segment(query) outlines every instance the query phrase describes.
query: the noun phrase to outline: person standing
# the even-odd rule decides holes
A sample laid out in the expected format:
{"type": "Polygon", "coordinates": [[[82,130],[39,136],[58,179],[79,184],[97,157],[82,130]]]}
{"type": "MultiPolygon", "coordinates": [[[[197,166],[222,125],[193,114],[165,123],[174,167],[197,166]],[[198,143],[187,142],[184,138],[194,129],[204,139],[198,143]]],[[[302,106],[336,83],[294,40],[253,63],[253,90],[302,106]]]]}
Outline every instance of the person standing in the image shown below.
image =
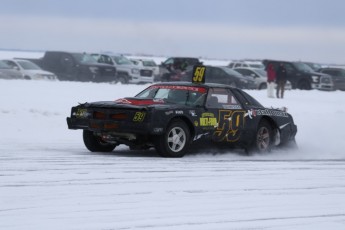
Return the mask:
{"type": "Polygon", "coordinates": [[[275,71],[273,63],[269,63],[267,66],[267,96],[271,98],[274,98],[274,89],[276,77],[276,71],[275,71]]]}
{"type": "Polygon", "coordinates": [[[277,70],[276,79],[277,85],[277,89],[276,94],[277,98],[282,98],[284,97],[284,93],[285,85],[287,81],[287,72],[285,67],[283,63],[280,63],[278,68],[277,70]]]}

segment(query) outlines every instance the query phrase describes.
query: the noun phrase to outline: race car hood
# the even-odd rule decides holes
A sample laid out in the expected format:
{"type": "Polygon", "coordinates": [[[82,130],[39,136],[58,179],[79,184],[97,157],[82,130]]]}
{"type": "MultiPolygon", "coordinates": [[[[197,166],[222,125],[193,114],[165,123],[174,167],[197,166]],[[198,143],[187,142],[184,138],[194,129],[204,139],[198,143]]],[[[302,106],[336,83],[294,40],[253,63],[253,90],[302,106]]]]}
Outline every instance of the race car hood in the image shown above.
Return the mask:
{"type": "Polygon", "coordinates": [[[160,99],[132,98],[122,98],[114,101],[103,101],[88,103],[82,104],[86,107],[95,107],[100,108],[98,107],[109,108],[146,108],[150,106],[159,105],[163,105],[165,104],[164,100],[160,99]]]}
{"type": "Polygon", "coordinates": [[[158,104],[163,104],[165,103],[163,99],[150,99],[132,98],[124,98],[120,99],[117,99],[115,102],[119,104],[123,104],[136,105],[141,106],[146,105],[144,106],[158,104]]]}

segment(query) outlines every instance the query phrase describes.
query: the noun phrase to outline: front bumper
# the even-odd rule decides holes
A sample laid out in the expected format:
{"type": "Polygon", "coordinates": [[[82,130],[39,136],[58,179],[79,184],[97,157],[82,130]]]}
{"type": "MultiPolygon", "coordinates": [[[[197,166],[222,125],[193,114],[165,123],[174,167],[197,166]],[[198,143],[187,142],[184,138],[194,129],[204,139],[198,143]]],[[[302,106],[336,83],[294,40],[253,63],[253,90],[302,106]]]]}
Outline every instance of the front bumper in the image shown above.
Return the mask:
{"type": "Polygon", "coordinates": [[[152,83],[154,82],[154,78],[153,76],[147,77],[142,76],[138,75],[131,75],[129,79],[129,83],[135,84],[140,83],[152,83]]]}

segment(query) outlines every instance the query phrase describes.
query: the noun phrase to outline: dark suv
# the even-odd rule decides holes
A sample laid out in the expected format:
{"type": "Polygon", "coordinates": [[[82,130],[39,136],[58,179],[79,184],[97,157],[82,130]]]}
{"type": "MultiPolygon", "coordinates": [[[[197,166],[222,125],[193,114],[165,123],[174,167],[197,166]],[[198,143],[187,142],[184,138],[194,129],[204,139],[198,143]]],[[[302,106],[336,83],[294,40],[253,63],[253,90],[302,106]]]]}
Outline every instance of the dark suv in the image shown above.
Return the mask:
{"type": "Polygon", "coordinates": [[[202,64],[198,58],[188,57],[171,57],[169,58],[160,64],[159,69],[159,78],[161,78],[157,80],[166,81],[171,81],[182,72],[186,70],[195,65],[199,65],[202,64]]]}
{"type": "Polygon", "coordinates": [[[263,62],[266,67],[269,62],[273,64],[276,70],[278,69],[279,63],[283,63],[287,71],[287,75],[288,79],[291,83],[293,89],[297,89],[295,88],[306,90],[314,89],[327,90],[333,90],[333,85],[332,80],[330,76],[325,74],[315,72],[307,65],[305,63],[299,62],[280,61],[274,60],[264,60],[263,62]]]}

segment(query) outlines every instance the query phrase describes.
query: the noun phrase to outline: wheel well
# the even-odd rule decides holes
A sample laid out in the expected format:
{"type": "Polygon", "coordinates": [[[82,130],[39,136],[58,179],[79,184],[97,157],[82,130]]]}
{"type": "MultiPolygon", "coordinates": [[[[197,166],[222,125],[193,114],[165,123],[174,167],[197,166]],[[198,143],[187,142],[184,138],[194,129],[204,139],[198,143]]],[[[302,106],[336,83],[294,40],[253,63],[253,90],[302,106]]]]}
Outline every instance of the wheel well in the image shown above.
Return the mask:
{"type": "Polygon", "coordinates": [[[192,141],[195,135],[195,129],[191,121],[186,117],[182,116],[180,116],[172,118],[168,124],[168,127],[172,122],[180,120],[184,122],[188,127],[190,131],[191,139],[192,141]]]}
{"type": "Polygon", "coordinates": [[[271,127],[273,130],[278,128],[276,123],[275,123],[273,119],[267,116],[266,116],[262,117],[262,118],[259,123],[263,120],[266,120],[271,126],[271,127]]]}
{"type": "Polygon", "coordinates": [[[276,143],[276,138],[280,136],[279,133],[279,129],[275,121],[271,118],[267,116],[265,116],[259,121],[261,122],[262,120],[266,120],[270,125],[272,129],[272,136],[273,134],[272,138],[273,136],[272,141],[273,141],[272,143],[273,145],[275,141],[276,143]]]}
{"type": "Polygon", "coordinates": [[[262,89],[268,88],[267,87],[267,83],[261,83],[259,86],[260,91],[262,89]]]}
{"type": "Polygon", "coordinates": [[[296,88],[305,89],[311,89],[311,84],[310,80],[306,78],[303,78],[299,80],[296,85],[298,87],[296,88]]]}
{"type": "Polygon", "coordinates": [[[127,72],[123,71],[117,71],[117,75],[119,76],[123,76],[127,77],[129,74],[127,72]]]}

